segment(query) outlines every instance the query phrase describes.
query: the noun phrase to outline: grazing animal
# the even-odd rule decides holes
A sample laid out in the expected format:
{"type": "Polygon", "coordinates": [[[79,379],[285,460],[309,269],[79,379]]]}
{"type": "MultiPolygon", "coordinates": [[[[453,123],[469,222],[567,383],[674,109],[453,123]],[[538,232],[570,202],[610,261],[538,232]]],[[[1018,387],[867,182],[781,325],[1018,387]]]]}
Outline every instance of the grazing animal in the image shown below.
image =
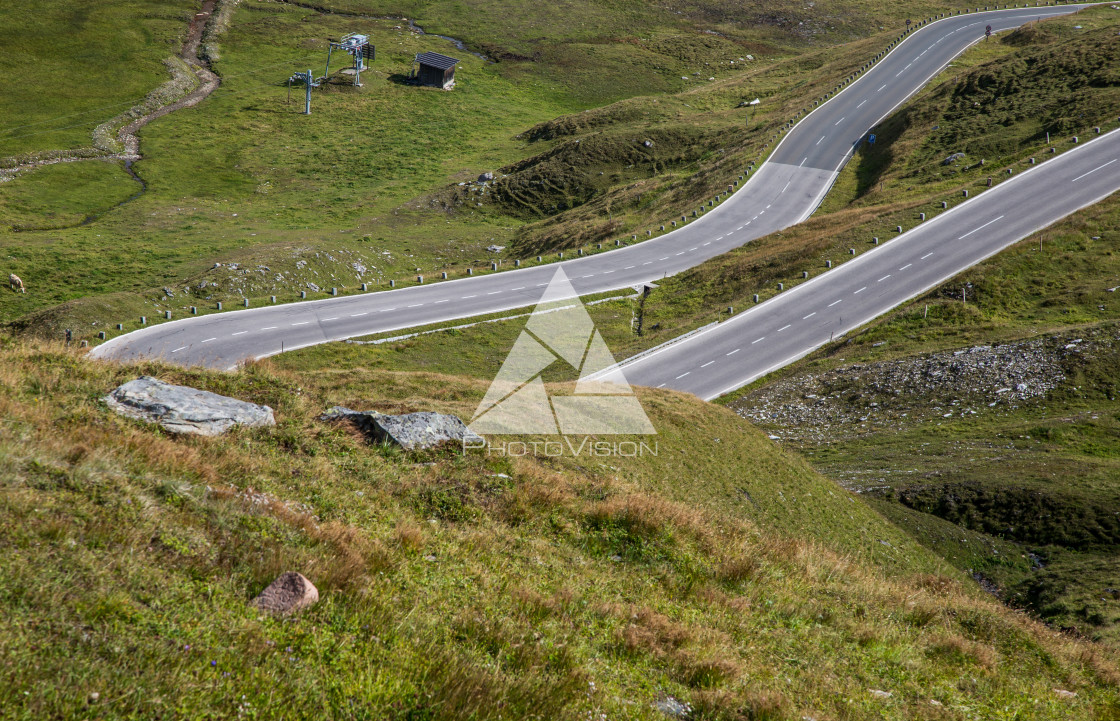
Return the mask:
{"type": "Polygon", "coordinates": [[[18,290],[19,292],[26,293],[26,289],[24,283],[15,273],[9,275],[9,282],[10,288],[14,291],[18,290]]]}

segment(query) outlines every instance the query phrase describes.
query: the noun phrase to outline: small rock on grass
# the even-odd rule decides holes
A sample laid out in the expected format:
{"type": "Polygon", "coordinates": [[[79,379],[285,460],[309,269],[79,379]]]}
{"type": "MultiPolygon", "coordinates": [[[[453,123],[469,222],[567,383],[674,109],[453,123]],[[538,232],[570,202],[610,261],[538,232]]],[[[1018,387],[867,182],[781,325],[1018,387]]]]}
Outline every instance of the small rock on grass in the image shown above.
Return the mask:
{"type": "Polygon", "coordinates": [[[288,615],[313,605],[320,599],[317,589],[308,579],[298,572],[285,572],[278,577],[253,600],[252,604],[262,610],[278,615],[288,615]]]}

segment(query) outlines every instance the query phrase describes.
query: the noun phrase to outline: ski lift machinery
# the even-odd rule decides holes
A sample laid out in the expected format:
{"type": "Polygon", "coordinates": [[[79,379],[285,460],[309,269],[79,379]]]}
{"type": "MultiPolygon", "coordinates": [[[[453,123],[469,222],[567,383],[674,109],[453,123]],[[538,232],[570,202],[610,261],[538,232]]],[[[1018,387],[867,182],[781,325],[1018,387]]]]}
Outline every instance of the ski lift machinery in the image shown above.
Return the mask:
{"type": "Polygon", "coordinates": [[[310,69],[305,72],[297,72],[288,78],[288,102],[290,102],[291,92],[291,87],[293,83],[304,82],[306,87],[305,114],[310,114],[311,110],[311,89],[314,87],[319,87],[320,83],[314,78],[310,69]]]}
{"type": "Polygon", "coordinates": [[[342,37],[339,42],[330,42],[326,67],[323,77],[328,77],[331,55],[336,48],[351,55],[354,59],[354,86],[361,86],[360,79],[360,71],[365,68],[365,61],[373,62],[375,55],[375,47],[370,43],[367,35],[352,33],[342,37]]]}

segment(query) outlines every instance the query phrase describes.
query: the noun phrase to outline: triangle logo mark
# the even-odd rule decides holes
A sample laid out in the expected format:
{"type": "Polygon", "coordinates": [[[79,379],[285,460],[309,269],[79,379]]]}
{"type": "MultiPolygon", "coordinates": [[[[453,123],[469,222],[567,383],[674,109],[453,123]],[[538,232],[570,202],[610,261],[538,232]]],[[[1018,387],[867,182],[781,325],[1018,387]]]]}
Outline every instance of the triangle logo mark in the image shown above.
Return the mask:
{"type": "Polygon", "coordinates": [[[552,279],[476,411],[469,427],[477,434],[651,434],[656,432],[610,352],[562,268],[558,267],[552,279]],[[563,361],[580,371],[573,395],[549,396],[540,373],[558,361],[563,361]]]}

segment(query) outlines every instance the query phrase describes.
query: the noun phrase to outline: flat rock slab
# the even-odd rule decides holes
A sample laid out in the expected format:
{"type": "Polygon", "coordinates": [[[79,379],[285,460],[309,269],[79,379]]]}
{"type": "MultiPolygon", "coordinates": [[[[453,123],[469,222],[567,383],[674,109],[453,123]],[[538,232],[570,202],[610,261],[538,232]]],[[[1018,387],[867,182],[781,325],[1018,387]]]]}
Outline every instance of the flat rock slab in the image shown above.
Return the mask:
{"type": "Polygon", "coordinates": [[[287,615],[314,605],[320,599],[317,589],[308,579],[298,572],[285,572],[278,577],[253,600],[252,604],[262,610],[279,615],[287,615]]]}
{"type": "Polygon", "coordinates": [[[361,412],[336,405],[321,416],[321,420],[332,421],[346,421],[354,424],[358,429],[378,442],[394,443],[407,450],[428,449],[450,441],[481,441],[481,437],[471,431],[457,416],[432,412],[421,412],[396,415],[387,415],[373,411],[361,412]]]}
{"type": "Polygon", "coordinates": [[[275,419],[271,408],[184,386],[173,385],[149,376],[145,376],[124,384],[112,391],[104,400],[117,413],[132,418],[157,423],[172,433],[212,436],[220,435],[237,425],[253,427],[275,425],[275,419]]]}

